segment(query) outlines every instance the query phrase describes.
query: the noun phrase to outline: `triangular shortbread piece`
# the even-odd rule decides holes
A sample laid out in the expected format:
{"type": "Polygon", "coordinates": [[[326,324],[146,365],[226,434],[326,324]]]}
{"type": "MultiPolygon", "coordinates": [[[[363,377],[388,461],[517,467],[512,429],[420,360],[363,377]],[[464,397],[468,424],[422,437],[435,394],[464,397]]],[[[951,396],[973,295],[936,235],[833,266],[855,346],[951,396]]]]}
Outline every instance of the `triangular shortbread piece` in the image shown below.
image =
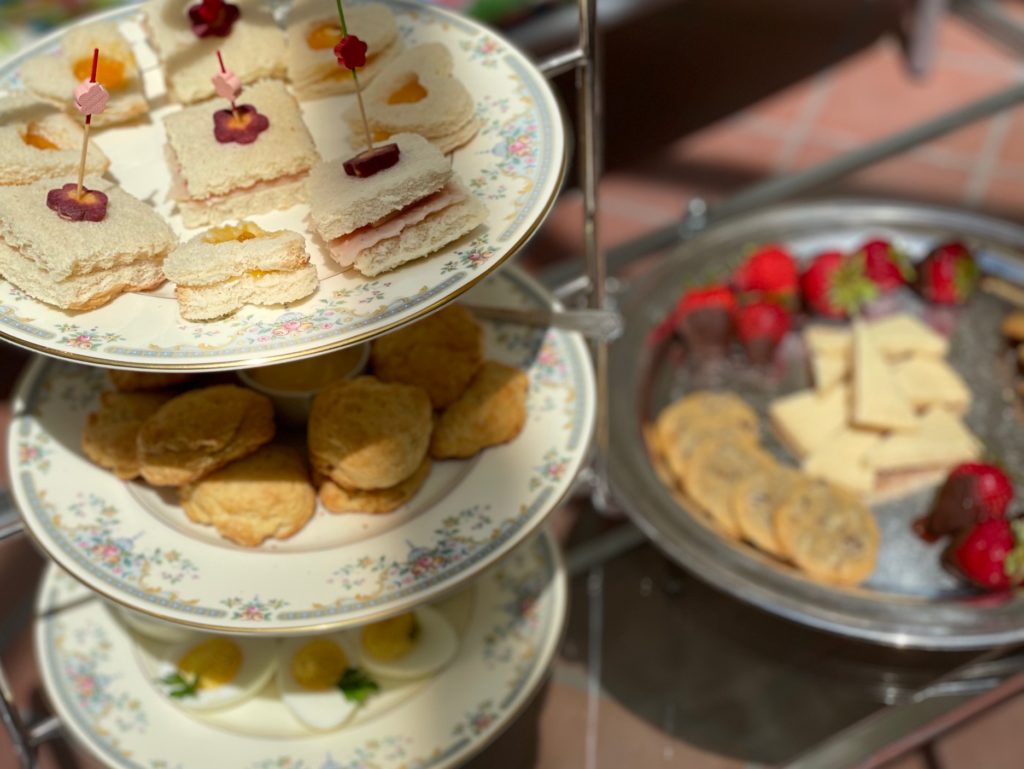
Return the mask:
{"type": "Polygon", "coordinates": [[[877,432],[842,427],[819,445],[803,462],[803,470],[809,475],[829,481],[859,493],[868,493],[873,489],[875,481],[875,471],[867,461],[868,455],[884,440],[877,432]]]}
{"type": "Polygon", "coordinates": [[[878,447],[869,453],[868,462],[879,472],[888,472],[950,466],[957,463],[975,459],[981,454],[981,444],[958,417],[943,409],[933,409],[918,420],[918,429],[909,433],[899,433],[887,436],[878,447]]]}
{"type": "Polygon", "coordinates": [[[872,336],[877,346],[886,357],[897,358],[913,355],[922,355],[938,357],[945,357],[949,348],[949,342],[945,337],[914,316],[906,313],[899,313],[871,322],[869,326],[872,336]]]}
{"type": "Polygon", "coordinates": [[[961,376],[945,361],[939,358],[914,356],[895,365],[894,370],[897,383],[915,408],[924,408],[934,406],[944,407],[960,413],[966,411],[971,401],[971,392],[961,376]]]}
{"type": "Polygon", "coordinates": [[[914,410],[896,382],[891,368],[876,345],[868,326],[858,319],[853,326],[854,349],[853,356],[853,423],[858,427],[882,430],[913,430],[917,425],[914,410]]]}
{"type": "Polygon", "coordinates": [[[774,426],[780,437],[797,456],[803,458],[812,452],[840,428],[847,424],[849,417],[849,387],[839,385],[823,396],[814,390],[803,390],[774,400],[769,407],[769,414],[774,426]]]}
{"type": "Polygon", "coordinates": [[[803,338],[811,357],[822,355],[826,356],[849,357],[852,350],[852,335],[848,327],[819,324],[810,324],[803,330],[803,338]]]}
{"type": "Polygon", "coordinates": [[[816,390],[821,394],[827,393],[834,387],[845,380],[850,372],[850,358],[834,355],[812,355],[811,362],[812,373],[816,390]]]}

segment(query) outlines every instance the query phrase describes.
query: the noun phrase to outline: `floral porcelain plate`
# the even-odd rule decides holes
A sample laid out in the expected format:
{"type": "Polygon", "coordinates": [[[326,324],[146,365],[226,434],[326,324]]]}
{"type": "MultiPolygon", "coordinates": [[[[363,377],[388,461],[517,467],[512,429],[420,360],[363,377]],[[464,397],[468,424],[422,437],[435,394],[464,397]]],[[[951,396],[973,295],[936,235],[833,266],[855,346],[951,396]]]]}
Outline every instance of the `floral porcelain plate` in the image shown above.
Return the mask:
{"type": "MultiPolygon", "coordinates": [[[[352,272],[339,273],[321,241],[313,237],[306,223],[307,205],[250,218],[266,229],[292,229],[304,233],[321,281],[317,292],[302,302],[275,308],[245,307],[236,314],[215,322],[195,323],[182,320],[169,283],[157,291],[122,295],[104,307],[88,312],[64,313],[34,300],[0,279],[0,336],[22,346],[54,356],[111,367],[196,371],[246,367],[300,358],[351,345],[394,328],[443,305],[489,274],[526,242],[551,208],[564,175],[566,162],[565,131],[560,108],[547,81],[525,56],[484,26],[443,9],[404,0],[385,0],[395,13],[406,44],[443,41],[454,55],[456,73],[474,97],[481,128],[476,138],[453,154],[453,166],[490,211],[485,224],[463,239],[433,255],[371,280],[352,272]]],[[[180,108],[166,103],[162,76],[154,54],[145,41],[137,7],[121,9],[90,18],[115,20],[133,45],[153,110],[144,122],[95,132],[95,142],[112,160],[109,174],[132,195],[152,203],[184,240],[199,231],[185,229],[168,196],[171,180],[164,156],[163,117],[180,108]]],[[[347,129],[338,117],[353,95],[303,102],[303,114],[323,158],[332,159],[348,151],[347,129]]],[[[20,90],[19,69],[26,59],[60,49],[62,31],[45,38],[0,64],[0,92],[20,90]]]]}
{"type": "MultiPolygon", "coordinates": [[[[220,537],[214,529],[190,522],[176,502],[176,497],[138,482],[124,482],[85,459],[79,446],[86,417],[107,385],[103,370],[40,357],[26,372],[17,390],[8,444],[13,494],[31,535],[54,560],[85,584],[121,605],[177,623],[232,633],[296,634],[359,624],[403,611],[447,592],[504,555],[529,534],[564,497],[586,456],[594,421],[594,381],[585,343],[577,334],[489,322],[484,324],[487,357],[525,368],[529,374],[528,418],[522,433],[510,443],[486,450],[471,460],[437,462],[422,490],[405,506],[386,515],[333,515],[321,509],[303,530],[286,541],[272,540],[257,548],[241,548],[220,537]]],[[[529,306],[547,305],[549,295],[518,270],[509,269],[469,293],[472,303],[529,306]]]]}
{"type": "Polygon", "coordinates": [[[37,600],[36,650],[49,700],[68,733],[106,766],[129,769],[351,769],[370,767],[374,769],[441,769],[458,765],[490,743],[525,706],[542,681],[559,642],[566,615],[566,577],[553,539],[546,533],[529,541],[475,582],[457,657],[444,671],[386,711],[329,733],[285,736],[276,710],[265,703],[248,707],[243,728],[225,718],[202,720],[177,708],[153,686],[136,638],[116,617],[107,603],[51,565],[37,600]]]}

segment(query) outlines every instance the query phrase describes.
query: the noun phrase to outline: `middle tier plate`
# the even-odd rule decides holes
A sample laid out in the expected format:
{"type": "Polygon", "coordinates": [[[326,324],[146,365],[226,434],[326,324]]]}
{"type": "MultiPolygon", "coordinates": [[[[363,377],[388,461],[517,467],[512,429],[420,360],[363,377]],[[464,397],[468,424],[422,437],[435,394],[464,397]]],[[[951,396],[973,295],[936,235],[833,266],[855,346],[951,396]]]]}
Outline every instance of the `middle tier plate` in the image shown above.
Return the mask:
{"type": "MultiPolygon", "coordinates": [[[[36,360],[18,385],[8,450],[14,496],[31,534],[54,560],[91,588],[122,605],[176,623],[229,633],[301,634],[355,625],[392,615],[449,591],[504,555],[529,534],[565,496],[586,456],[594,421],[594,381],[585,343],[577,334],[484,322],[486,357],[524,368],[529,374],[528,420],[522,433],[509,444],[493,448],[471,460],[441,463],[409,505],[384,515],[334,515],[322,510],[294,538],[254,548],[240,548],[219,537],[214,530],[190,522],[174,499],[141,483],[123,481],[86,460],[80,447],[83,424],[107,384],[102,370],[45,359],[36,360]]],[[[505,306],[550,306],[551,299],[540,286],[517,270],[510,270],[473,290],[472,303],[505,306]]]]}

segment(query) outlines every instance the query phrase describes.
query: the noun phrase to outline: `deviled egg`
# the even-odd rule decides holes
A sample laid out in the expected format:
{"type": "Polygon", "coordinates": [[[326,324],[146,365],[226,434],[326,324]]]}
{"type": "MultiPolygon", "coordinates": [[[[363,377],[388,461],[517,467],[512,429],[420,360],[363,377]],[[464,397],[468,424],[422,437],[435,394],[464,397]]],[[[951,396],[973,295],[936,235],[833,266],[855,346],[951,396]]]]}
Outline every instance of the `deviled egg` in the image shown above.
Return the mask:
{"type": "Polygon", "coordinates": [[[449,621],[438,611],[425,605],[412,611],[364,627],[358,632],[360,657],[363,665],[369,673],[383,678],[404,679],[415,679],[429,676],[441,670],[455,657],[458,647],[457,633],[449,621]]]}
{"type": "Polygon", "coordinates": [[[356,657],[341,633],[311,638],[288,639],[281,644],[278,660],[277,684],[283,702],[299,720],[311,729],[325,731],[339,727],[350,719],[362,702],[378,690],[378,685],[359,665],[356,657]]]}
{"type": "Polygon", "coordinates": [[[215,710],[236,704],[256,694],[272,677],[275,667],[275,643],[264,640],[201,635],[168,648],[158,664],[158,686],[162,692],[184,708],[199,711],[215,710]]]}

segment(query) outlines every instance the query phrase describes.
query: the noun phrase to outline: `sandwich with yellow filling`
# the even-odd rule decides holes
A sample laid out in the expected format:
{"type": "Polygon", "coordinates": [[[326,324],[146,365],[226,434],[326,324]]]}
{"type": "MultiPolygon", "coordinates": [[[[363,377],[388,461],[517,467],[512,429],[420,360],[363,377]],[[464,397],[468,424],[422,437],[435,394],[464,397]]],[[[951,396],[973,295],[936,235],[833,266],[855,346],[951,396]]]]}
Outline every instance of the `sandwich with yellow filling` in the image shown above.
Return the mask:
{"type": "Polygon", "coordinates": [[[91,76],[94,48],[100,50],[96,80],[109,92],[110,98],[104,111],[92,116],[93,127],[102,127],[129,121],[144,114],[148,109],[136,60],[127,40],[112,22],[99,22],[70,29],[62,38],[61,53],[29,59],[22,67],[21,74],[26,89],[36,96],[72,113],[77,119],[81,118],[70,96],[76,87],[91,76]]]}
{"type": "Polygon", "coordinates": [[[251,222],[243,221],[236,225],[217,227],[195,237],[172,252],[164,262],[164,272],[176,285],[176,295],[182,317],[187,320],[197,321],[215,319],[233,313],[245,305],[277,305],[301,300],[316,291],[318,284],[316,270],[310,263],[303,236],[287,230],[266,231],[251,222]]]}

